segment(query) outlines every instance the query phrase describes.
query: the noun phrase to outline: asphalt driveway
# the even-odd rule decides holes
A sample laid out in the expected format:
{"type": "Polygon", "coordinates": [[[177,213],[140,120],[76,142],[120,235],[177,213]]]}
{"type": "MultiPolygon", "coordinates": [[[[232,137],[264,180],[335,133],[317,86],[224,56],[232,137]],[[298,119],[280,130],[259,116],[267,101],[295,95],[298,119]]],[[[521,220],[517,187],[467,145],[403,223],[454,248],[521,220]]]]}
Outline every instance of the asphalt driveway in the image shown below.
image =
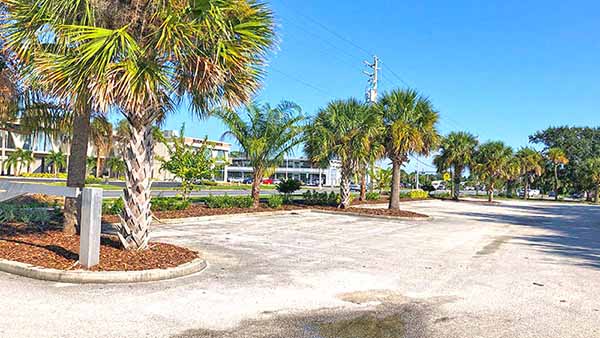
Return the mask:
{"type": "Polygon", "coordinates": [[[480,203],[428,201],[403,204],[405,208],[434,215],[431,221],[398,221],[318,214],[260,217],[239,217],[221,221],[157,225],[154,234],[157,239],[196,248],[204,252],[210,266],[205,272],[178,280],[134,285],[76,285],[41,282],[0,273],[0,337],[385,337],[579,337],[583,338],[600,337],[600,207],[572,204],[505,202],[499,206],[488,206],[480,203]]]}

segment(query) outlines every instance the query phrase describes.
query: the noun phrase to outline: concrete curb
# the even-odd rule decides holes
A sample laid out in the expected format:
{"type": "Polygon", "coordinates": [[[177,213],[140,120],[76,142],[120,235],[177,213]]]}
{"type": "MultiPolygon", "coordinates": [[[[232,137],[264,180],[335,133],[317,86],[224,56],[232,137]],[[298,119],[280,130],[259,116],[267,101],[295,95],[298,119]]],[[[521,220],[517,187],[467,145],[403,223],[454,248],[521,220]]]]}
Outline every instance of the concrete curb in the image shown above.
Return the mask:
{"type": "Polygon", "coordinates": [[[160,224],[168,224],[187,223],[200,222],[220,220],[226,220],[241,217],[269,216],[285,215],[289,215],[309,213],[313,210],[311,209],[300,209],[296,210],[270,211],[261,212],[257,212],[239,213],[219,215],[207,216],[192,217],[186,218],[162,219],[156,220],[160,224]]]}
{"type": "Polygon", "coordinates": [[[178,278],[200,272],[207,268],[207,263],[204,259],[198,258],[190,262],[174,268],[164,269],[157,269],[138,271],[118,271],[96,272],[82,270],[68,271],[53,269],[39,267],[24,263],[0,259],[0,271],[9,273],[29,278],[47,281],[66,283],[83,284],[106,284],[129,283],[136,283],[157,281],[178,278]]]}
{"type": "Polygon", "coordinates": [[[349,211],[340,212],[324,210],[316,209],[311,209],[312,213],[317,213],[335,215],[345,215],[357,217],[370,218],[374,218],[392,220],[396,220],[419,221],[426,221],[433,220],[433,217],[428,215],[425,217],[406,217],[398,216],[376,215],[371,215],[358,212],[347,212],[349,211]]]}

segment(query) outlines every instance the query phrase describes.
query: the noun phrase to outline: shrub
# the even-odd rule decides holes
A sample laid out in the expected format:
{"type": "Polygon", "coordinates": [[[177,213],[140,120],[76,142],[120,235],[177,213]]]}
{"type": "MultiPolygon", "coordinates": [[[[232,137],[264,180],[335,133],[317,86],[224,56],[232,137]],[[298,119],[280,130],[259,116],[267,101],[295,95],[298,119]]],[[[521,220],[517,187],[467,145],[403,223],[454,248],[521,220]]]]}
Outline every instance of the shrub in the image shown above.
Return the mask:
{"type": "Polygon", "coordinates": [[[412,199],[427,199],[429,195],[427,191],[419,190],[411,190],[409,193],[409,197],[412,199]]]}
{"type": "Polygon", "coordinates": [[[3,203],[0,206],[0,223],[16,222],[20,222],[28,224],[38,224],[44,226],[52,219],[52,212],[48,208],[32,207],[30,205],[18,206],[13,204],[3,203]]]}
{"type": "Polygon", "coordinates": [[[277,194],[272,194],[274,195],[270,195],[267,201],[267,204],[269,208],[271,208],[275,209],[280,208],[283,204],[283,202],[284,200],[282,196],[277,194]]]}
{"type": "Polygon", "coordinates": [[[187,209],[191,203],[189,200],[185,200],[179,197],[164,197],[160,198],[153,198],[151,202],[151,211],[164,211],[183,210],[187,209]]]}
{"type": "Polygon", "coordinates": [[[302,182],[298,180],[292,179],[287,179],[289,180],[285,180],[278,184],[276,186],[277,191],[281,193],[286,195],[291,194],[295,192],[301,188],[302,182]]]}
{"type": "Polygon", "coordinates": [[[40,178],[58,178],[65,179],[67,178],[67,174],[65,173],[58,173],[58,175],[54,175],[53,173],[24,173],[20,174],[21,177],[40,178]]]}
{"type": "Polygon", "coordinates": [[[91,176],[87,176],[85,180],[85,184],[100,184],[104,182],[103,178],[95,177],[91,176]]]}
{"type": "Polygon", "coordinates": [[[205,199],[206,205],[210,208],[250,208],[253,204],[253,199],[249,196],[231,196],[227,195],[215,196],[211,195],[205,199]]]}
{"type": "Polygon", "coordinates": [[[366,195],[366,200],[379,200],[381,197],[379,193],[373,192],[367,192],[366,195]]]}
{"type": "MultiPolygon", "coordinates": [[[[336,206],[340,204],[341,198],[340,194],[333,192],[333,191],[329,193],[325,192],[321,192],[309,190],[302,194],[304,200],[304,204],[308,205],[331,206],[336,206]]],[[[350,194],[350,201],[353,201],[358,196],[355,194],[350,194]]]]}
{"type": "Polygon", "coordinates": [[[103,200],[102,207],[102,213],[108,215],[115,215],[119,214],[123,211],[124,207],[124,202],[122,198],[116,198],[118,199],[113,199],[103,200]]]}

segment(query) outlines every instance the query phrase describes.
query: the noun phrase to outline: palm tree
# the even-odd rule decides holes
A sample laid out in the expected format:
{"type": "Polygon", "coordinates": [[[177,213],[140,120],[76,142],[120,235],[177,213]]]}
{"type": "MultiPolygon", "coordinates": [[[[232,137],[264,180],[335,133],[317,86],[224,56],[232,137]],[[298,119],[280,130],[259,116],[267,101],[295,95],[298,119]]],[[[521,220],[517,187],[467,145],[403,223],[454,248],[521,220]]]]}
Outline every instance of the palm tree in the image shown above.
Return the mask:
{"type": "Polygon", "coordinates": [[[372,147],[370,143],[381,131],[379,116],[375,110],[353,98],[346,100],[339,100],[331,102],[314,117],[306,132],[305,152],[312,161],[319,164],[329,163],[333,158],[341,161],[340,203],[339,208],[348,208],[350,204],[350,183],[351,179],[368,156],[372,147]]]}
{"type": "Polygon", "coordinates": [[[47,158],[49,164],[52,164],[53,168],[54,176],[58,176],[59,171],[66,165],[66,155],[61,151],[50,151],[46,157],[46,160],[47,158]]]}
{"type": "Polygon", "coordinates": [[[294,147],[301,143],[302,139],[303,128],[300,124],[304,119],[301,115],[301,108],[294,103],[284,101],[273,108],[268,104],[259,104],[255,103],[247,104],[245,108],[247,119],[243,119],[236,112],[229,110],[219,110],[214,113],[222,119],[229,130],[222,137],[232,136],[238,143],[253,169],[253,181],[251,194],[254,208],[258,208],[260,201],[260,187],[265,173],[271,171],[284,160],[284,156],[291,152],[294,147]]]}
{"type": "Polygon", "coordinates": [[[390,187],[391,183],[392,173],[392,168],[370,168],[369,175],[373,181],[372,186],[376,187],[381,195],[384,189],[390,187]]]}
{"type": "Polygon", "coordinates": [[[533,149],[528,147],[523,147],[517,151],[516,155],[515,155],[519,162],[521,170],[521,174],[523,178],[524,190],[524,194],[523,199],[529,199],[529,189],[530,185],[536,177],[542,176],[543,170],[543,157],[540,153],[533,149]]]}
{"type": "Polygon", "coordinates": [[[485,183],[488,194],[488,201],[493,203],[494,197],[494,192],[496,188],[501,182],[509,177],[510,163],[513,156],[513,150],[502,142],[498,141],[493,141],[482,144],[477,150],[474,156],[474,165],[472,165],[472,170],[474,171],[481,181],[485,183]]]}
{"type": "Polygon", "coordinates": [[[409,155],[428,155],[437,145],[440,139],[436,126],[439,116],[428,99],[422,96],[415,90],[409,89],[405,90],[395,90],[389,93],[385,93],[378,104],[385,128],[383,139],[386,153],[392,162],[392,178],[391,193],[389,209],[399,209],[400,179],[401,167],[408,159],[409,155]]]}
{"type": "Polygon", "coordinates": [[[150,195],[152,164],[152,129],[155,123],[177,109],[178,103],[189,102],[193,111],[202,117],[214,107],[223,104],[233,107],[246,102],[259,87],[266,53],[274,41],[273,17],[270,9],[263,2],[250,0],[188,1],[173,0],[153,1],[32,0],[22,0],[10,0],[9,4],[10,22],[11,47],[19,50],[19,46],[40,45],[39,39],[32,38],[41,26],[50,31],[55,40],[67,42],[61,47],[39,53],[23,53],[34,59],[33,70],[53,93],[92,111],[120,111],[130,123],[130,137],[125,145],[124,158],[127,165],[125,203],[119,235],[124,246],[130,249],[146,249],[151,222],[150,195]],[[66,18],[77,18],[77,23],[65,22],[66,18]]]}
{"type": "Polygon", "coordinates": [[[559,186],[560,184],[558,176],[558,170],[559,166],[563,166],[568,164],[569,160],[563,150],[555,147],[556,148],[550,148],[547,153],[547,157],[553,165],[554,175],[554,184],[555,200],[558,200],[559,190],[559,186]]]}
{"type": "Polygon", "coordinates": [[[590,182],[595,188],[594,203],[598,204],[600,200],[600,157],[592,158],[585,161],[584,169],[588,177],[590,182]]]}
{"type": "Polygon", "coordinates": [[[453,194],[453,200],[459,200],[460,184],[463,173],[465,169],[470,167],[473,161],[473,156],[475,152],[478,142],[477,138],[472,134],[465,132],[452,132],[442,140],[441,145],[440,154],[434,158],[434,162],[438,168],[438,172],[441,173],[448,169],[452,169],[454,183],[453,194]]]}
{"type": "Polygon", "coordinates": [[[106,160],[106,165],[108,169],[109,178],[114,176],[115,175],[116,177],[125,170],[125,165],[124,161],[120,158],[115,157],[111,157],[106,160]]]}
{"type": "Polygon", "coordinates": [[[17,148],[9,155],[4,164],[6,168],[15,167],[15,176],[20,176],[22,171],[22,166],[28,167],[34,160],[32,151],[28,150],[24,150],[21,148],[17,148]]]}
{"type": "Polygon", "coordinates": [[[96,161],[95,166],[96,170],[95,175],[97,177],[102,177],[103,165],[102,158],[105,158],[109,155],[112,145],[113,132],[112,125],[105,116],[101,115],[102,116],[95,116],[91,123],[90,141],[93,144],[96,151],[96,161]]]}

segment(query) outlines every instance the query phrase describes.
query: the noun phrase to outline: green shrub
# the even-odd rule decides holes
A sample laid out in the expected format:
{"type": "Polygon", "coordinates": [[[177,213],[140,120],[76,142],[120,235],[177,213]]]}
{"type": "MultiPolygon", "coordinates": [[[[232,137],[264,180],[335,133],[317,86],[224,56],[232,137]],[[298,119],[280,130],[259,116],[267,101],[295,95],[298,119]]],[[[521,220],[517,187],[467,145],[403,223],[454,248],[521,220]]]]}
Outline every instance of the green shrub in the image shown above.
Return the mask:
{"type": "Polygon", "coordinates": [[[292,179],[287,179],[289,180],[285,180],[278,184],[276,186],[277,191],[283,194],[291,194],[300,189],[302,184],[302,182],[298,180],[292,179]]]}
{"type": "Polygon", "coordinates": [[[379,193],[375,192],[367,192],[366,195],[366,200],[379,200],[381,197],[379,193]]]}
{"type": "Polygon", "coordinates": [[[409,197],[412,199],[427,199],[429,195],[427,191],[419,190],[411,190],[409,193],[409,197]]]}
{"type": "Polygon", "coordinates": [[[269,208],[271,208],[275,209],[280,208],[283,204],[284,200],[282,196],[277,194],[272,194],[274,195],[270,195],[267,201],[267,204],[269,208]]]}
{"type": "Polygon", "coordinates": [[[212,187],[220,185],[217,182],[208,180],[202,180],[200,183],[200,185],[206,186],[210,186],[212,187]]]}
{"type": "Polygon", "coordinates": [[[85,180],[85,184],[101,184],[105,181],[103,180],[105,179],[92,176],[87,176],[85,180]]]}
{"type": "MultiPolygon", "coordinates": [[[[304,200],[304,204],[308,205],[329,206],[336,206],[340,204],[341,198],[340,194],[333,192],[333,191],[329,193],[325,192],[321,192],[309,190],[302,194],[304,200]]],[[[350,194],[350,202],[356,199],[358,195],[354,194],[350,194]]]]}
{"type": "Polygon", "coordinates": [[[124,202],[122,198],[119,198],[115,199],[111,199],[103,200],[102,207],[102,213],[108,215],[115,215],[119,214],[123,211],[124,207],[124,202]]]}
{"type": "Polygon", "coordinates": [[[20,222],[28,224],[36,224],[44,226],[52,220],[53,211],[45,207],[39,207],[28,205],[22,205],[18,206],[10,203],[0,203],[0,223],[16,222],[20,222]]]}
{"type": "Polygon", "coordinates": [[[40,178],[58,178],[65,179],[67,178],[67,174],[65,173],[58,173],[58,175],[54,175],[53,173],[24,173],[20,174],[21,177],[40,178]]]}
{"type": "Polygon", "coordinates": [[[253,204],[253,199],[249,196],[231,196],[227,195],[215,196],[211,195],[205,199],[206,205],[210,208],[250,208],[253,204]]]}
{"type": "Polygon", "coordinates": [[[190,206],[191,202],[180,197],[160,197],[152,198],[151,203],[151,211],[163,211],[184,210],[190,206]]]}

